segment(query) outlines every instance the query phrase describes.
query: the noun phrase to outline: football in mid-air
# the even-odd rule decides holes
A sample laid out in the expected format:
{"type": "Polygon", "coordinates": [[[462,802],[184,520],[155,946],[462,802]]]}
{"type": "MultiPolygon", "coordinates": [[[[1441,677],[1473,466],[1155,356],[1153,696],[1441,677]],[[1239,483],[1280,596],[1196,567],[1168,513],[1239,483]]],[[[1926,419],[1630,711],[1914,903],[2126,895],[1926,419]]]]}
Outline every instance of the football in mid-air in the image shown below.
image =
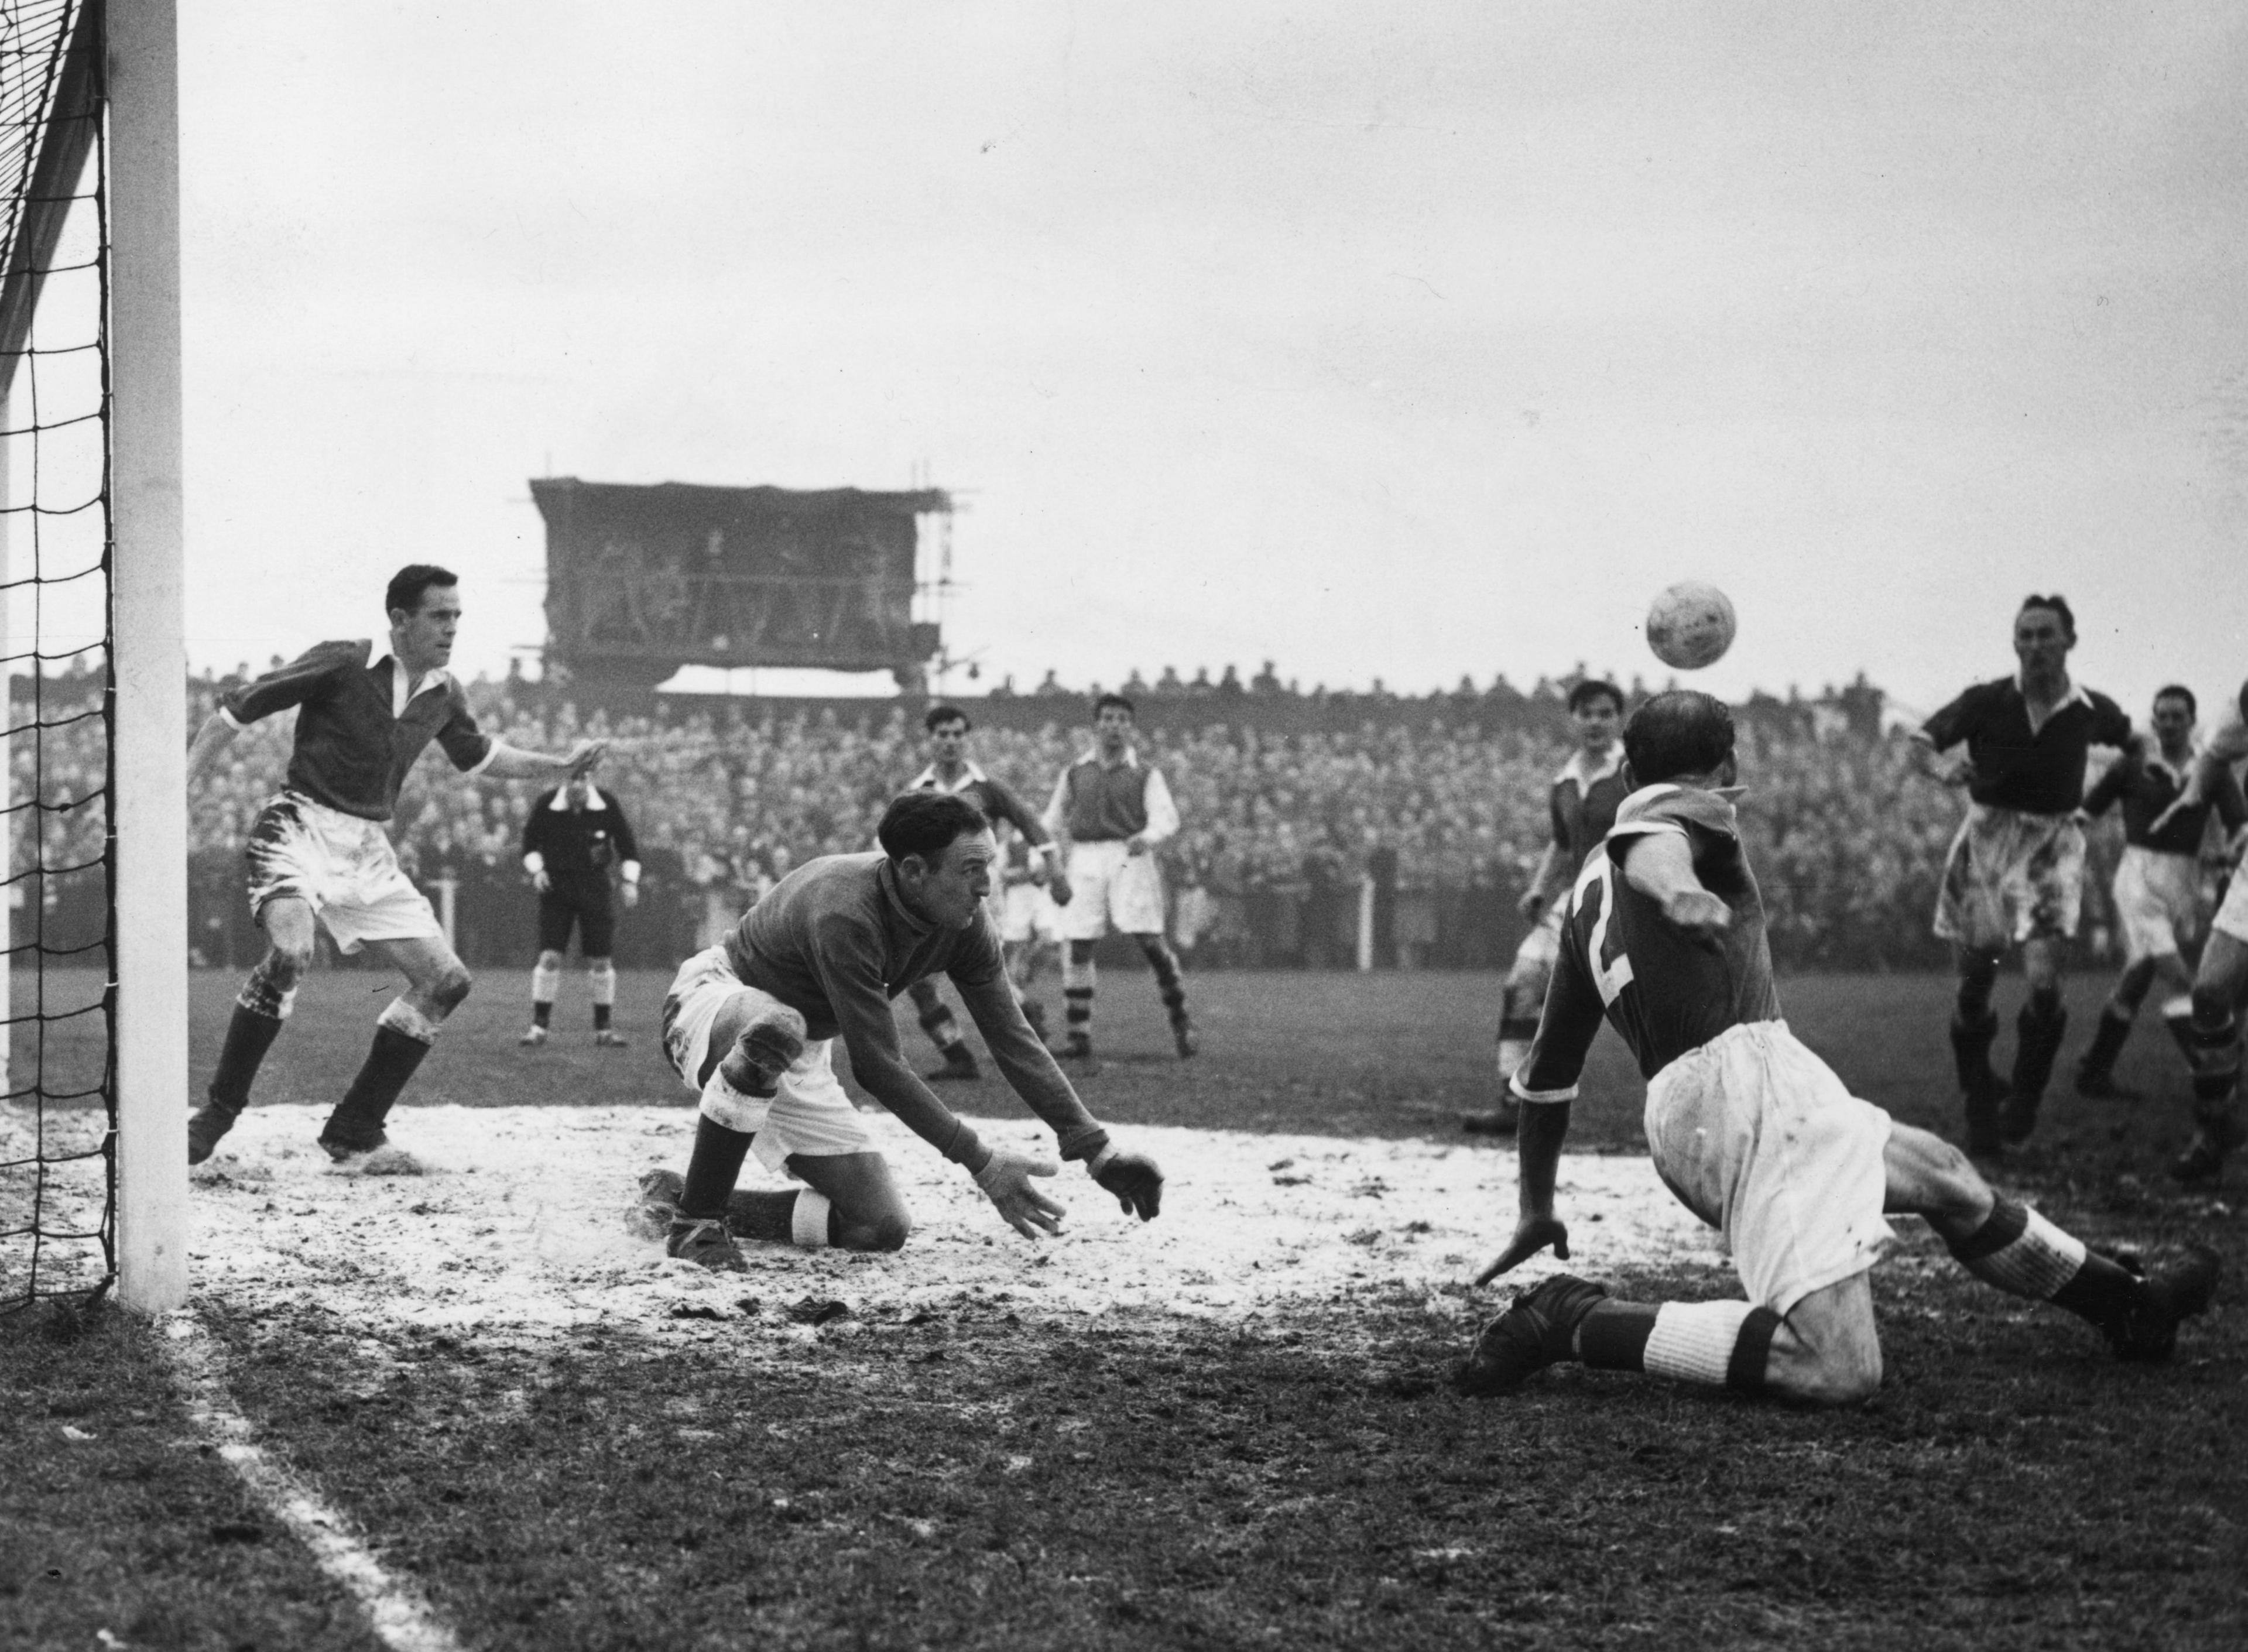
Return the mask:
{"type": "Polygon", "coordinates": [[[1652,602],[1644,627],[1650,650],[1667,665],[1683,670],[1700,669],[1715,662],[1726,653],[1736,635],[1736,615],[1730,600],[1717,586],[1700,581],[1683,581],[1666,588],[1652,602]]]}

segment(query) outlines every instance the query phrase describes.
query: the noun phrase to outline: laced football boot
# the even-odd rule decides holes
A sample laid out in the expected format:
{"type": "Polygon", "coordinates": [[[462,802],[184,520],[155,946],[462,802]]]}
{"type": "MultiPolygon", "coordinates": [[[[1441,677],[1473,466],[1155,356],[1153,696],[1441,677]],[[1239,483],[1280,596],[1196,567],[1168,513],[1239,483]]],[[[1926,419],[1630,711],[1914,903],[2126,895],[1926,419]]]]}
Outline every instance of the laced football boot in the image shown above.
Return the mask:
{"type": "Polygon", "coordinates": [[[597,1047],[622,1049],[630,1047],[630,1040],[613,1028],[605,1028],[596,1031],[593,1042],[597,1047]]]}
{"type": "Polygon", "coordinates": [[[1462,1395],[1481,1396],[1512,1391],[1540,1368],[1575,1357],[1573,1340],[1577,1327],[1592,1306],[1608,1294],[1604,1286],[1561,1273],[1518,1292],[1507,1310],[1486,1325],[1453,1380],[1454,1388],[1462,1395]]]}
{"type": "Polygon", "coordinates": [[[2132,1361],[2155,1362],[2169,1359],[2174,1347],[2178,1323],[2203,1313],[2212,1299],[2221,1270],[2216,1252],[2202,1245],[2190,1245],[2183,1260],[2158,1268],[2142,1277],[2130,1310],[2121,1319],[2102,1328],[2119,1358],[2132,1361]]]}
{"type": "Polygon", "coordinates": [[[785,1005],[776,1004],[759,1013],[741,1032],[721,1064],[721,1073],[738,1093],[769,1099],[777,1093],[781,1075],[803,1055],[806,1044],[806,1024],[801,1013],[785,1005]]]}
{"type": "Polygon", "coordinates": [[[332,1125],[324,1129],[317,1142],[336,1163],[344,1164],[363,1160],[389,1145],[387,1134],[379,1128],[367,1136],[338,1134],[332,1125]]]}
{"type": "Polygon", "coordinates": [[[519,1045],[526,1048],[541,1046],[548,1041],[550,1035],[548,1027],[534,1024],[521,1035],[517,1041],[519,1045]]]}
{"type": "Polygon", "coordinates": [[[675,1216],[667,1235],[667,1255],[716,1272],[746,1272],[747,1265],[723,1217],[699,1217],[675,1216]]]}
{"type": "Polygon", "coordinates": [[[239,1109],[229,1109],[212,1100],[195,1112],[188,1120],[188,1162],[190,1165],[200,1164],[209,1159],[218,1142],[234,1126],[239,1116],[239,1109]]]}

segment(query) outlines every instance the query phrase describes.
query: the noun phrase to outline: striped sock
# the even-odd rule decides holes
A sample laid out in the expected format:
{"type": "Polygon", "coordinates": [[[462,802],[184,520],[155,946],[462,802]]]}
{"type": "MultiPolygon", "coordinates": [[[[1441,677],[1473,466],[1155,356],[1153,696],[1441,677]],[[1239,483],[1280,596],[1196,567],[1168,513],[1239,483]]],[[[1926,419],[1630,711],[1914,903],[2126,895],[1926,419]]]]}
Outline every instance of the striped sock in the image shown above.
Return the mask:
{"type": "Polygon", "coordinates": [[[2055,1226],[2032,1209],[1999,1195],[1989,1217],[1972,1235],[1946,1243],[1953,1256],[1976,1277],[2010,1294],[2054,1303],[2097,1324],[2112,1323],[2130,1307],[2139,1286],[2135,1278],[2116,1263],[2089,1251],[2082,1242],[2055,1226]]]}
{"type": "Polygon", "coordinates": [[[1646,1304],[1605,1300],[1594,1305],[1579,1327],[1576,1340],[1579,1354],[1588,1368],[1645,1371],[1706,1386],[1724,1386],[1751,1392],[1762,1390],[1770,1346],[1780,1321],[1777,1314],[1744,1301],[1646,1304]]]}

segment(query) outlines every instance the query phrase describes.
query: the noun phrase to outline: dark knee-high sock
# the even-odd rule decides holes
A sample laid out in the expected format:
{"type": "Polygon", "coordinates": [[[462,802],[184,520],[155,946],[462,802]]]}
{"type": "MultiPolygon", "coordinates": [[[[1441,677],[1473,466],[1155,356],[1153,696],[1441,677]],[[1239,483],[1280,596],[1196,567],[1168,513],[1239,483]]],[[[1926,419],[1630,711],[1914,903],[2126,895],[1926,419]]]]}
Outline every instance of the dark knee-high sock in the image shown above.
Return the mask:
{"type": "Polygon", "coordinates": [[[1089,1038],[1097,981],[1095,966],[1090,959],[1079,963],[1065,957],[1063,970],[1066,1031],[1071,1037],[1089,1038]]]}
{"type": "Polygon", "coordinates": [[[2132,1030],[2135,1011],[2121,1008],[2112,1002],[2103,1009],[2093,1041],[2079,1062],[2080,1071],[2087,1074],[2109,1074],[2132,1030]]]}
{"type": "Polygon", "coordinates": [[[2140,1287],[2135,1278],[2115,1262],[2098,1254],[2028,1207],[2001,1194],[1986,1220],[1971,1235],[1945,1240],[1950,1253],[1976,1277],[2010,1294],[2052,1302],[2098,1325],[2113,1324],[2129,1309],[2140,1287]]]}
{"type": "Polygon", "coordinates": [[[1993,1087],[1996,1077],[1989,1064],[1989,1053],[1998,1030],[1998,1019],[1989,1003],[1997,976],[1996,963],[1977,959],[1962,967],[1958,978],[1950,1034],[1960,1089],[1972,1099],[1993,1087]]]}
{"type": "Polygon", "coordinates": [[[393,1002],[380,1018],[367,1059],[349,1089],[331,1116],[325,1134],[345,1138],[367,1137],[380,1130],[392,1106],[429,1051],[437,1026],[401,997],[393,1002]]]}
{"type": "Polygon", "coordinates": [[[212,1103],[230,1112],[239,1112],[247,1103],[254,1080],[268,1051],[291,1011],[296,992],[279,989],[262,965],[246,979],[231,1013],[218,1065],[207,1092],[212,1103]]]}
{"type": "Polygon", "coordinates": [[[696,1136],[679,1203],[681,1215],[697,1217],[718,1217],[728,1210],[729,1202],[753,1138],[753,1132],[736,1131],[704,1115],[699,1115],[696,1136]]]}
{"type": "Polygon", "coordinates": [[[1169,944],[1160,936],[1141,937],[1141,948],[1154,972],[1161,1000],[1173,1019],[1176,1020],[1185,1013],[1185,997],[1179,960],[1169,944]]]}
{"type": "Polygon", "coordinates": [[[1752,1392],[1763,1389],[1771,1344],[1780,1320],[1772,1311],[1741,1301],[1649,1304],[1609,1300],[1595,1303],[1578,1326],[1575,1340],[1578,1355],[1588,1368],[1644,1371],[1710,1386],[1724,1386],[1752,1392]]]}
{"type": "Polygon", "coordinates": [[[940,1051],[947,1052],[962,1041],[963,1034],[950,1009],[942,1000],[930,984],[923,981],[915,983],[909,991],[915,1007],[918,1023],[940,1051]]]}
{"type": "Polygon", "coordinates": [[[725,1205],[729,1228],[739,1237],[768,1242],[792,1244],[806,1248],[823,1248],[833,1243],[833,1208],[826,1197],[810,1189],[775,1190],[745,1190],[734,1193],[725,1205]]]}

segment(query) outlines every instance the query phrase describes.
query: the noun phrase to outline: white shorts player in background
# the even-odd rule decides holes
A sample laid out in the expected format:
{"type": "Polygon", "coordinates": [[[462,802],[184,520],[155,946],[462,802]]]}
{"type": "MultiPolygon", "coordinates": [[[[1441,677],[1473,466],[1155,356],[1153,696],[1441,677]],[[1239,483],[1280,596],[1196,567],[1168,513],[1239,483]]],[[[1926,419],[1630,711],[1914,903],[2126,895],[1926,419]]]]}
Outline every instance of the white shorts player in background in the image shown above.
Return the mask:
{"type": "MultiPolygon", "coordinates": [[[[2230,846],[2234,862],[2228,887],[2213,920],[2194,978],[2189,1057],[2192,1067],[2197,1132],[2191,1145],[2172,1167],[2172,1174],[2189,1185],[2217,1182],[2227,1155],[2248,1140],[2239,1092],[2243,1055],[2239,1018],[2244,998],[2248,998],[2248,864],[2242,863],[2240,840],[2230,846]]],[[[2228,780],[2238,785],[2239,764],[2248,762],[2248,683],[2244,682],[2205,746],[2174,810],[2181,812],[2221,794],[2228,780]]]]}
{"type": "Polygon", "coordinates": [[[2178,1322],[2205,1309],[2219,1270],[2209,1251],[2142,1278],[1992,1189],[1956,1148],[1854,1097],[1780,1019],[1761,901],[1730,799],[1737,776],[1731,716],[1721,702],[1695,691],[1670,691],[1640,707],[1623,736],[1633,790],[1572,890],[1561,952],[1531,1055],[1510,1082],[1520,1101],[1518,1219],[1511,1240],[1476,1281],[1484,1284],[1546,1248],[1567,1259],[1569,1235],[1552,1206],[1558,1165],[1586,1052],[1603,1018],[1626,1039],[1648,1080],[1644,1127],[1656,1173],[1688,1209],[1723,1232],[1748,1299],[1659,1304],[1614,1300],[1600,1285],[1562,1273],[1525,1291],[1483,1331],[1456,1381],[1469,1394],[1506,1392],[1546,1365],[1567,1360],[1831,1404],[1862,1400],[1879,1388],[1882,1363],[1868,1273],[1891,1237],[1884,1212],[1922,1215],[1969,1272],[2009,1293],[2053,1302],[2092,1321],[2123,1359],[2160,1360],[2170,1354],[2178,1322]]]}
{"type": "Polygon", "coordinates": [[[1913,737],[1924,771],[1969,792],[1970,808],[1946,859],[1934,932],[1953,945],[1958,984],[1950,1030],[1970,1152],[1991,1155],[2029,1138],[2066,1027],[2060,988],[2064,950],[2079,927],[2085,860],[2085,834],[2078,819],[2091,746],[2128,748],[2133,737],[2128,718],[2114,701],[2073,682],[2066,666],[2077,634],[2069,605],[2058,594],[2025,598],[2012,624],[2017,674],[1971,687],[1939,711],[1913,737]],[[1988,1059],[2000,1025],[1991,1002],[2001,959],[2018,946],[2029,992],[2018,1018],[2018,1042],[2010,1080],[1998,1078],[1988,1059]],[[1936,759],[1964,742],[1965,757],[1947,766],[1936,759]]]}
{"type": "Polygon", "coordinates": [[[188,1121],[188,1162],[202,1162],[236,1120],[313,954],[317,922],[346,954],[369,945],[406,975],[408,988],[381,1013],[367,1061],[322,1130],[319,1141],[339,1162],[386,1146],[385,1116],[472,983],[426,900],[401,872],[384,830],[408,771],[433,739],[459,771],[495,778],[574,777],[600,758],[605,742],[583,741],[565,757],[513,750],[481,731],[448,664],[462,610],[456,575],[432,564],[401,568],[387,586],[388,652],[366,639],[319,643],[298,660],[227,693],[193,739],[186,764],[191,786],[243,727],[293,706],[298,712],[285,787],[256,818],[246,852],[252,914],[268,936],[269,949],[240,991],[206,1103],[188,1121]]]}
{"type": "Polygon", "coordinates": [[[2146,996],[2158,980],[2166,989],[2162,1013],[2175,1038],[2190,1052],[2193,971],[2184,956],[2200,939],[2202,853],[2210,815],[2216,812],[2230,834],[2248,818],[2238,786],[2227,768],[2207,801],[2175,810],[2192,772],[2197,702],[2190,689],[2174,683],[2157,691],[2151,708],[2154,744],[2137,744],[2104,773],[2086,796],[2081,811],[2087,821],[2121,804],[2126,843],[2111,886],[2127,960],[2074,1078],[2077,1093],[2089,1097],[2132,1099],[2113,1078],[2113,1068],[2146,996]]]}
{"type": "Polygon", "coordinates": [[[1093,1059],[1091,1031],[1096,983],[1093,946],[1112,927],[1134,937],[1149,963],[1182,1059],[1195,1055],[1198,1042],[1186,1004],[1180,963],[1166,937],[1164,890],[1154,849],[1177,832],[1180,818],[1163,775],[1136,753],[1136,709],[1128,698],[1114,693],[1100,696],[1094,705],[1095,750],[1061,773],[1045,813],[1045,826],[1064,847],[1067,881],[1074,895],[1059,914],[1057,926],[1066,945],[1063,970],[1067,1026],[1065,1055],[1085,1062],[1093,1059]]]}
{"type": "Polygon", "coordinates": [[[1579,748],[1552,781],[1549,799],[1552,834],[1518,906],[1532,927],[1516,952],[1503,995],[1497,1045],[1498,1106],[1491,1114],[1470,1115],[1463,1121],[1470,1131],[1506,1134],[1515,1128],[1518,1110],[1506,1085],[1533,1038],[1560,940],[1563,899],[1583,861],[1607,833],[1624,793],[1619,736],[1625,709],[1622,694],[1612,682],[1590,678],[1572,687],[1566,705],[1579,748]]]}

